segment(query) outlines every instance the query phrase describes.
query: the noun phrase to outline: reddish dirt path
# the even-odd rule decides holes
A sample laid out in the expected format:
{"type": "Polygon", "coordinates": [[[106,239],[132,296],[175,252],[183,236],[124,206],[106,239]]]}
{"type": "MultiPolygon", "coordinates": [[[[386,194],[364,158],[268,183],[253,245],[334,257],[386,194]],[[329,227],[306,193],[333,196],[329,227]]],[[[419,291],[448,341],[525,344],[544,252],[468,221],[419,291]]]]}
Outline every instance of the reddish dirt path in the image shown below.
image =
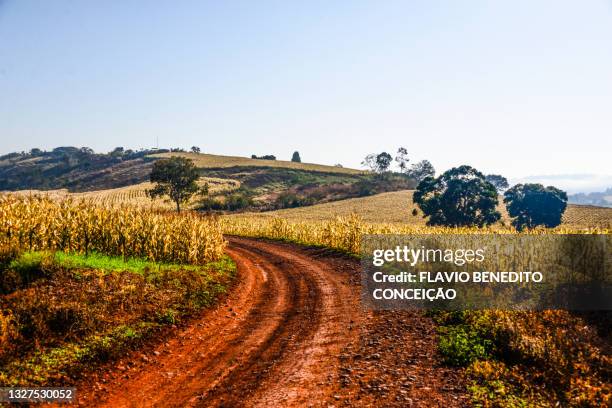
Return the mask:
{"type": "Polygon", "coordinates": [[[420,315],[364,312],[359,303],[358,262],[348,258],[289,245],[231,237],[228,252],[238,265],[238,283],[224,303],[206,313],[150,353],[130,356],[117,365],[117,369],[103,376],[103,383],[80,390],[80,405],[113,407],[260,406],[464,406],[460,373],[437,366],[432,323],[420,315]]]}

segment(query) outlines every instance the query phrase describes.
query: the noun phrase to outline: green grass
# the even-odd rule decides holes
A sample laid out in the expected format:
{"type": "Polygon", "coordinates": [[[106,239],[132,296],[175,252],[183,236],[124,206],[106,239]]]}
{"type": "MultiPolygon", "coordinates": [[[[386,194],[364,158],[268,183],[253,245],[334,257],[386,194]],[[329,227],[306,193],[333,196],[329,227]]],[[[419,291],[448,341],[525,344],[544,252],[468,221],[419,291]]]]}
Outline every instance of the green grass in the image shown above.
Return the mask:
{"type": "Polygon", "coordinates": [[[224,271],[232,268],[233,263],[228,258],[224,258],[218,261],[210,262],[206,266],[182,264],[163,263],[137,258],[125,258],[118,256],[111,256],[98,253],[89,253],[88,255],[77,253],[67,253],[60,251],[54,253],[50,252],[46,252],[32,251],[23,253],[9,263],[9,268],[24,274],[39,270],[44,261],[49,261],[56,265],[69,269],[95,269],[110,272],[115,272],[126,271],[134,273],[138,273],[174,270],[207,271],[211,270],[224,271]]]}
{"type": "Polygon", "coordinates": [[[27,252],[22,254],[17,258],[11,261],[9,265],[10,268],[17,271],[29,271],[39,267],[42,262],[44,254],[43,252],[27,252]]]}
{"type": "Polygon", "coordinates": [[[75,253],[67,253],[58,251],[54,255],[54,261],[59,265],[69,269],[96,269],[109,272],[126,271],[137,273],[143,273],[147,271],[172,270],[199,270],[201,266],[176,264],[162,263],[136,258],[125,258],[117,256],[111,256],[98,253],[91,253],[87,255],[75,253]]]}

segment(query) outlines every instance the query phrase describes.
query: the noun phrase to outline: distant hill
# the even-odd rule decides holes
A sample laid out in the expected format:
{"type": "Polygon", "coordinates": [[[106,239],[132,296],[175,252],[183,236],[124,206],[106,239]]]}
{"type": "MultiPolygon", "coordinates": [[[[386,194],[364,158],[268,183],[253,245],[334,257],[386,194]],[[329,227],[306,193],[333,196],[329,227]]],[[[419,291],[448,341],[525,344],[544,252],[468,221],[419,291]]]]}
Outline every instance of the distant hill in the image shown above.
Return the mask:
{"type": "Polygon", "coordinates": [[[240,157],[190,153],[160,149],[154,149],[134,151],[118,148],[108,153],[95,153],[92,149],[85,147],[58,147],[50,151],[34,149],[29,152],[17,152],[0,156],[0,191],[5,190],[11,191],[29,189],[47,190],[66,189],[72,192],[92,191],[129,186],[147,181],[154,160],[171,156],[184,156],[194,160],[197,166],[203,169],[223,169],[243,167],[270,168],[281,168],[333,174],[362,174],[362,171],[332,166],[271,160],[262,160],[240,157]]]}
{"type": "Polygon", "coordinates": [[[11,153],[0,157],[0,190],[12,190],[35,189],[45,190],[65,188],[74,192],[114,188],[140,183],[148,179],[153,159],[146,157],[152,153],[158,153],[154,150],[147,150],[135,151],[119,148],[109,153],[95,153],[91,148],[59,147],[49,151],[43,151],[36,149],[26,153],[11,153]]]}
{"type": "Polygon", "coordinates": [[[47,152],[35,149],[27,153],[12,153],[0,157],[0,191],[52,191],[54,195],[64,196],[71,193],[101,192],[91,197],[110,199],[121,202],[133,200],[139,204],[146,204],[145,187],[154,161],[172,156],[180,156],[192,159],[206,180],[222,180],[215,182],[235,187],[211,191],[205,201],[193,203],[192,208],[208,211],[223,211],[266,210],[298,207],[391,191],[414,188],[415,182],[405,176],[394,174],[381,178],[367,172],[343,167],[275,160],[269,160],[165,150],[146,150],[134,151],[118,148],[108,153],[96,153],[90,148],[59,147],[47,152]]]}
{"type": "Polygon", "coordinates": [[[568,196],[568,201],[573,204],[590,205],[606,207],[612,207],[612,188],[608,188],[608,189],[602,192],[582,193],[573,194],[568,196]]]}
{"type": "Polygon", "coordinates": [[[355,169],[333,166],[277,160],[269,160],[255,159],[243,157],[218,155],[197,153],[177,152],[156,154],[151,157],[161,157],[180,156],[192,159],[198,167],[203,168],[251,167],[270,167],[312,171],[328,173],[351,174],[363,174],[365,171],[355,169]]]}

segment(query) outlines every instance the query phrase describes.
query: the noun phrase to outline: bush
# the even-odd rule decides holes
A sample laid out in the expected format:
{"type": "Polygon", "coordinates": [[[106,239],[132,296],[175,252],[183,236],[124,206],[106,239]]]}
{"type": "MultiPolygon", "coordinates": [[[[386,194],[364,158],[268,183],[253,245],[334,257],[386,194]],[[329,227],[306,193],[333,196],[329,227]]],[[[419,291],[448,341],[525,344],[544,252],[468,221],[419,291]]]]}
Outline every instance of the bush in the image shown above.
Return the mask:
{"type": "Polygon", "coordinates": [[[205,211],[238,211],[253,206],[254,203],[250,192],[244,190],[240,190],[223,197],[207,197],[200,201],[198,208],[198,210],[205,211]]]}
{"type": "Polygon", "coordinates": [[[473,401],[476,406],[522,407],[527,406],[561,406],[576,407],[609,406],[612,396],[609,380],[609,355],[600,347],[609,342],[609,312],[594,313],[585,317],[602,324],[603,329],[600,334],[576,313],[554,310],[536,312],[487,310],[483,311],[430,312],[435,322],[440,325],[439,349],[447,364],[468,366],[466,373],[473,401]]]}
{"type": "Polygon", "coordinates": [[[359,182],[355,183],[355,187],[357,191],[357,195],[361,197],[368,196],[372,195],[376,193],[376,187],[375,183],[369,180],[360,180],[359,182]]]}
{"type": "Polygon", "coordinates": [[[276,157],[273,155],[268,155],[258,156],[253,154],[251,157],[252,159],[265,160],[276,160],[276,157]]]}
{"type": "Polygon", "coordinates": [[[241,209],[245,209],[253,204],[252,198],[248,195],[244,193],[233,193],[226,197],[225,208],[230,211],[236,211],[241,209]]]}
{"type": "Polygon", "coordinates": [[[304,206],[311,205],[315,203],[315,199],[312,197],[308,197],[300,196],[292,192],[287,191],[280,194],[277,198],[275,203],[275,207],[279,209],[290,208],[294,208],[304,206]]]}
{"type": "Polygon", "coordinates": [[[444,359],[445,363],[455,366],[467,366],[476,360],[485,359],[489,357],[493,344],[490,340],[482,338],[478,332],[466,326],[460,325],[441,328],[442,334],[439,340],[439,350],[444,359]]]}

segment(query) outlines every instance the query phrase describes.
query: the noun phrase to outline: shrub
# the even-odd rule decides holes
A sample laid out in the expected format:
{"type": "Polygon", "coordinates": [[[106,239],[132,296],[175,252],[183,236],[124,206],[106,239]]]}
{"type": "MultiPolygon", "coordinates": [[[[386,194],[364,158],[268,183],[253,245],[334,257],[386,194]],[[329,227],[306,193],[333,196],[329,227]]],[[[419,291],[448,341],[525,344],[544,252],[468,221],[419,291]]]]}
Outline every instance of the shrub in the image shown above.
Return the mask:
{"type": "Polygon", "coordinates": [[[289,191],[287,191],[280,194],[277,198],[275,203],[275,207],[279,209],[289,208],[293,208],[315,204],[315,197],[307,197],[301,196],[289,191]]]}
{"type": "Polygon", "coordinates": [[[242,190],[229,194],[223,197],[207,197],[200,201],[198,206],[198,210],[205,211],[238,211],[253,206],[254,203],[250,192],[242,190]]]}
{"type": "Polygon", "coordinates": [[[439,350],[447,364],[458,366],[466,366],[477,360],[485,359],[489,356],[493,344],[490,340],[482,338],[478,332],[466,326],[461,325],[440,328],[442,332],[439,341],[439,350]]]}
{"type": "Polygon", "coordinates": [[[273,155],[268,155],[258,156],[253,154],[251,157],[252,159],[265,160],[276,160],[276,157],[273,155]]]}

